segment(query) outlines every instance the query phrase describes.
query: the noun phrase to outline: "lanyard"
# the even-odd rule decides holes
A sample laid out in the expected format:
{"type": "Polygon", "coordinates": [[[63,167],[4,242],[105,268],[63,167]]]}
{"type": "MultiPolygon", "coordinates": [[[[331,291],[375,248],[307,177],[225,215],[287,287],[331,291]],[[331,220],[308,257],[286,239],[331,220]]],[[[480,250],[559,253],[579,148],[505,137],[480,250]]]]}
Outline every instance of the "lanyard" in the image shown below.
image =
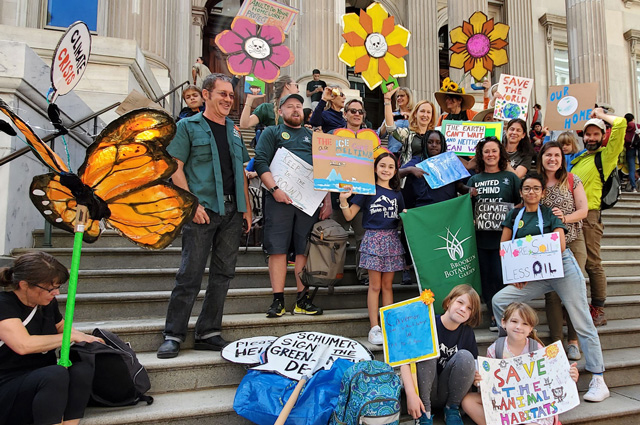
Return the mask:
{"type": "MultiPolygon", "coordinates": [[[[524,214],[526,208],[524,207],[523,207],[516,216],[513,228],[512,235],[512,243],[515,239],[515,237],[518,229],[518,225],[524,214]]],[[[540,204],[538,206],[537,212],[538,218],[538,224],[540,231],[540,235],[544,234],[543,227],[543,221],[540,204]]]]}

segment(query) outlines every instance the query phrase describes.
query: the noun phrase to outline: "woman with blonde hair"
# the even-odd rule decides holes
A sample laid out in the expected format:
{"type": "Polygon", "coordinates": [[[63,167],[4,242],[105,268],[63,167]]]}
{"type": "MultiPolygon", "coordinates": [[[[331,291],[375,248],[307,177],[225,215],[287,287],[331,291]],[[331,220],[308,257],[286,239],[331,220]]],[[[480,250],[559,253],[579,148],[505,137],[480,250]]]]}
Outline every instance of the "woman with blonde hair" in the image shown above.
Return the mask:
{"type": "Polygon", "coordinates": [[[567,171],[571,171],[572,167],[571,161],[575,158],[581,155],[585,151],[579,149],[577,136],[572,131],[568,131],[560,134],[556,140],[560,145],[565,158],[567,171]]]}
{"type": "MultiPolygon", "coordinates": [[[[396,93],[395,99],[396,105],[396,109],[393,113],[393,117],[396,128],[409,128],[409,116],[415,106],[412,91],[407,87],[399,87],[396,93]]],[[[402,143],[390,134],[389,133],[388,142],[388,148],[392,153],[396,154],[402,149],[402,143]]],[[[382,139],[387,133],[386,123],[383,123],[378,130],[378,134],[382,139]]]]}
{"type": "Polygon", "coordinates": [[[347,124],[342,110],[345,104],[345,95],[340,86],[332,85],[325,88],[322,94],[322,97],[312,114],[308,123],[314,127],[321,127],[324,133],[328,133],[339,128],[346,128],[347,124]]]}
{"type": "Polygon", "coordinates": [[[283,123],[283,121],[278,112],[280,99],[285,96],[299,93],[298,85],[290,75],[281,75],[274,83],[274,95],[271,103],[261,103],[251,114],[251,108],[255,100],[260,98],[264,98],[264,94],[261,95],[247,94],[244,107],[240,119],[239,126],[244,129],[257,126],[259,124],[265,127],[283,123]]]}

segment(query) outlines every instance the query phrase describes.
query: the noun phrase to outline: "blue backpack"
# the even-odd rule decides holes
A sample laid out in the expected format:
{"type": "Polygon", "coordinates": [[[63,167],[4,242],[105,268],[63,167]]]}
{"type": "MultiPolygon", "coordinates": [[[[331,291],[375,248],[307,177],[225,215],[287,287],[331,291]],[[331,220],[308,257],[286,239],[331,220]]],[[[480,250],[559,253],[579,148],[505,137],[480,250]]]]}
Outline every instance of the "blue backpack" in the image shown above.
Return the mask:
{"type": "Polygon", "coordinates": [[[401,381],[390,366],[385,363],[373,360],[375,361],[363,361],[355,364],[344,373],[342,380],[336,408],[331,418],[330,425],[356,425],[369,423],[398,425],[400,416],[400,403],[401,381]]]}

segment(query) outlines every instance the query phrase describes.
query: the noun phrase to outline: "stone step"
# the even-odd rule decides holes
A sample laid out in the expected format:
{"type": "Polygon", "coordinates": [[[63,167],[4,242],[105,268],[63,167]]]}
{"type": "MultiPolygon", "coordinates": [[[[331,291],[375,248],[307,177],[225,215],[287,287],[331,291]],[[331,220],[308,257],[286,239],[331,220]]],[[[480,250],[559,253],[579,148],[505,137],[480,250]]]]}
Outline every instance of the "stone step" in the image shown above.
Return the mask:
{"type": "MultiPolygon", "coordinates": [[[[601,256],[602,260],[640,260],[640,245],[626,245],[624,246],[601,246],[601,256]]],[[[635,239],[635,243],[639,243],[640,238],[635,239]]]]}
{"type": "Polygon", "coordinates": [[[602,220],[606,227],[610,223],[614,222],[618,223],[622,222],[631,223],[638,223],[640,216],[640,210],[636,212],[619,211],[615,208],[602,212],[602,220]]]}
{"type": "Polygon", "coordinates": [[[620,214],[640,215],[640,205],[636,202],[621,201],[616,204],[614,208],[607,210],[603,211],[603,215],[608,217],[611,213],[620,214]]]}
{"type": "Polygon", "coordinates": [[[601,262],[606,272],[607,277],[612,277],[633,276],[637,277],[640,276],[640,262],[636,260],[607,260],[601,262]]]}

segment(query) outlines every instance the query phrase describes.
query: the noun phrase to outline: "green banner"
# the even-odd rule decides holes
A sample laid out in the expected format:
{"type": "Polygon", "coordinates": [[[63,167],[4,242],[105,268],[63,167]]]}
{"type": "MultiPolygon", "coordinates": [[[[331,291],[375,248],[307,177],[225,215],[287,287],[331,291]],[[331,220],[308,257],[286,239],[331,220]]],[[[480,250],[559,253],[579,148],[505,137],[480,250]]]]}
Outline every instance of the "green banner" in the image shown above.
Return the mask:
{"type": "Polygon", "coordinates": [[[442,314],[442,301],[452,288],[460,284],[470,284],[480,295],[481,285],[474,226],[470,195],[464,195],[451,200],[409,210],[401,216],[419,284],[420,290],[429,289],[435,294],[434,306],[437,314],[442,314]]]}

